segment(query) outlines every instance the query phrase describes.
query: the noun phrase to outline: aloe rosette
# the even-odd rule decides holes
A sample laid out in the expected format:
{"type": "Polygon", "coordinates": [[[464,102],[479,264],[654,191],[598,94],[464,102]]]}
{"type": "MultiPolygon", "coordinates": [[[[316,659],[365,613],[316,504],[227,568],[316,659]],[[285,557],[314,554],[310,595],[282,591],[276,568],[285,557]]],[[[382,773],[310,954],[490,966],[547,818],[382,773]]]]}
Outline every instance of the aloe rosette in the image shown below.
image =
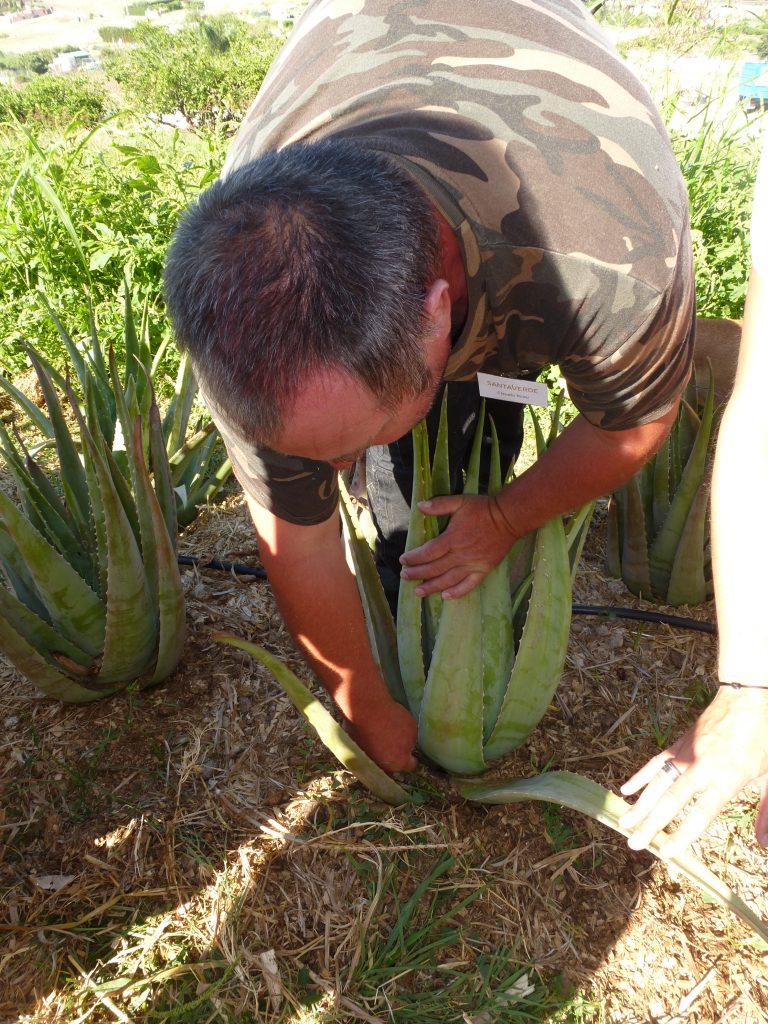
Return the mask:
{"type": "MultiPolygon", "coordinates": [[[[219,433],[212,421],[193,417],[197,385],[187,354],[182,354],[173,395],[161,422],[161,431],[168,458],[170,476],[179,526],[184,527],[194,519],[200,507],[215,498],[231,474],[231,461],[224,456],[219,433]]],[[[103,438],[120,461],[125,440],[121,431],[106,346],[98,331],[93,312],[89,310],[90,335],[86,345],[78,345],[44,294],[38,292],[38,297],[54,323],[78,380],[83,395],[90,389],[103,438]]],[[[156,378],[171,336],[152,354],[150,345],[148,307],[146,302],[138,323],[134,315],[130,293],[130,284],[126,280],[122,340],[125,357],[122,387],[133,376],[139,401],[156,378]]],[[[50,417],[0,373],[0,386],[14,401],[40,433],[51,440],[55,437],[50,417]]],[[[64,390],[65,380],[39,352],[36,358],[59,388],[64,390]]]]}
{"type": "Polygon", "coordinates": [[[608,512],[606,553],[607,569],[611,576],[622,579],[629,590],[637,596],[674,606],[700,604],[712,596],[711,567],[707,534],[708,489],[706,475],[715,418],[714,380],[710,369],[708,393],[700,414],[695,410],[696,398],[695,382],[689,387],[671,431],[659,450],[646,466],[611,497],[608,512]]]}
{"type": "MultiPolygon", "coordinates": [[[[453,601],[416,597],[414,582],[402,580],[395,626],[366,536],[342,483],[342,507],[349,564],[355,572],[373,654],[394,698],[412,710],[419,723],[419,745],[431,760],[453,772],[455,789],[468,801],[487,804],[534,800],[549,801],[582,812],[625,836],[619,820],[630,807],[620,797],[587,778],[563,770],[529,778],[474,778],[491,760],[519,747],[538,724],[550,702],[562,672],[570,622],[571,588],[594,506],[585,506],[566,523],[557,517],[517,543],[503,563],[469,596],[453,601]]],[[[391,804],[405,804],[413,797],[408,788],[386,775],[351,739],[293,672],[261,646],[226,633],[214,638],[244,651],[263,663],[342,765],[376,796],[391,804]]],[[[413,502],[406,548],[417,546],[436,535],[442,524],[418,511],[417,502],[433,493],[447,493],[448,470],[444,406],[434,460],[430,467],[426,429],[422,423],[414,430],[413,502]]],[[[708,898],[730,909],[764,941],[768,941],[768,928],[745,902],[690,853],[682,853],[670,862],[708,898]]],[[[464,488],[465,493],[477,493],[483,423],[478,426],[464,488]]],[[[502,487],[498,443],[493,428],[489,492],[502,487]]],[[[539,454],[547,444],[534,415],[539,454]]],[[[556,411],[548,441],[557,430],[556,411]]],[[[654,840],[650,851],[658,855],[661,847],[654,840]]]]}
{"type": "Polygon", "coordinates": [[[6,470],[15,484],[19,505],[0,490],[0,649],[16,668],[49,696],[79,704],[105,697],[137,680],[141,686],[162,681],[173,671],[181,655],[185,626],[184,598],[175,553],[177,526],[175,500],[160,419],[148,378],[138,371],[122,385],[112,356],[110,370],[116,421],[108,417],[90,376],[86,376],[83,408],[65,383],[77,430],[71,430],[50,375],[34,353],[30,354],[45,401],[51,436],[58,458],[58,474],[49,475],[20,439],[0,425],[0,446],[6,470]],[[113,453],[109,424],[118,423],[126,444],[123,450],[113,453]]]}

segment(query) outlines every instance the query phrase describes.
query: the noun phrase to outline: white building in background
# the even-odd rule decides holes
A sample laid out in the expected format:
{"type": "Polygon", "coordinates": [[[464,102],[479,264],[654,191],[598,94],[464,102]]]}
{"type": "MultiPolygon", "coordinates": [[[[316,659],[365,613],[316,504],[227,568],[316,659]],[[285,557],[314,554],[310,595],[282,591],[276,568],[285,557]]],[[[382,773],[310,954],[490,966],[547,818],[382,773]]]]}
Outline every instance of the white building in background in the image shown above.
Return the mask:
{"type": "Polygon", "coordinates": [[[88,51],[82,50],[76,50],[59,54],[53,59],[49,65],[48,70],[53,73],[66,74],[79,70],[93,70],[99,67],[99,61],[92,56],[88,51]]]}

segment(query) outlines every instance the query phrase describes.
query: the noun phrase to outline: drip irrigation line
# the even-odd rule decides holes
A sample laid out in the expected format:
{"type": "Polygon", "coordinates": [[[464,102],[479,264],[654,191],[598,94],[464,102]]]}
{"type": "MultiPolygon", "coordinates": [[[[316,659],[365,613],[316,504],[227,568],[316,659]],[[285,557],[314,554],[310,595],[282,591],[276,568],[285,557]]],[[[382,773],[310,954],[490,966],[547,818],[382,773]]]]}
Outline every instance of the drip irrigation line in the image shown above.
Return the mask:
{"type": "Polygon", "coordinates": [[[237,575],[250,576],[263,579],[267,578],[266,571],[262,568],[248,566],[242,563],[235,563],[213,559],[204,559],[187,555],[178,555],[177,560],[180,565],[190,566],[227,572],[232,572],[237,575]]]}
{"type": "MultiPolygon", "coordinates": [[[[572,609],[574,615],[593,616],[615,619],[619,618],[638,621],[665,624],[675,627],[708,634],[717,634],[717,627],[710,623],[686,617],[659,612],[641,610],[617,606],[608,606],[573,604],[572,609]]],[[[263,568],[249,566],[242,563],[232,562],[215,559],[205,559],[187,555],[178,555],[177,560],[180,565],[209,569],[262,579],[267,579],[267,574],[263,568]]]]}
{"type": "Polygon", "coordinates": [[[621,618],[654,623],[661,623],[676,627],[709,634],[717,634],[717,628],[714,624],[707,622],[670,614],[615,606],[604,606],[573,604],[572,609],[574,615],[596,616],[605,617],[610,619],[621,618]]]}

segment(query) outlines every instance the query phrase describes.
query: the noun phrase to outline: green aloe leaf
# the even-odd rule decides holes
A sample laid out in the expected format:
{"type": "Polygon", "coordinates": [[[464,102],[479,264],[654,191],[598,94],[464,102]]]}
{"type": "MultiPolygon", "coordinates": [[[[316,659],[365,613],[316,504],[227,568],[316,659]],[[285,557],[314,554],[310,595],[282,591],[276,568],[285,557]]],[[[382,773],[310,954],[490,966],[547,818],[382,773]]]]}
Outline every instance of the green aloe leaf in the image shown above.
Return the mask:
{"type": "Polygon", "coordinates": [[[24,560],[10,535],[4,526],[0,516],[0,566],[15,595],[29,608],[46,621],[50,622],[50,617],[46,608],[39,596],[32,577],[29,572],[24,560]]]}
{"type": "MultiPolygon", "coordinates": [[[[418,715],[425,684],[425,675],[422,630],[422,599],[415,592],[421,581],[401,578],[399,586],[397,621],[397,643],[400,672],[409,707],[414,715],[418,715]]],[[[426,517],[418,508],[418,502],[426,499],[430,492],[429,477],[429,451],[426,425],[422,421],[413,428],[413,486],[410,519],[405,548],[406,552],[421,546],[428,540],[426,517]]]]}
{"type": "Polygon", "coordinates": [[[652,597],[651,572],[648,557],[648,542],[645,514],[638,473],[625,484],[623,490],[622,511],[623,515],[622,530],[622,554],[621,571],[625,584],[633,594],[648,599],[652,597]]]}
{"type": "Polygon", "coordinates": [[[50,660],[53,653],[62,654],[80,666],[89,669],[94,665],[94,659],[60,634],[45,620],[36,614],[4,587],[0,585],[0,618],[9,623],[36,651],[50,660]]]}
{"type": "MultiPolygon", "coordinates": [[[[504,804],[532,799],[555,803],[587,815],[627,837],[630,833],[620,827],[619,821],[631,806],[620,797],[592,781],[576,774],[564,771],[543,774],[530,779],[501,780],[490,782],[471,780],[455,780],[457,790],[466,800],[489,804],[504,804]]],[[[732,911],[765,942],[768,942],[768,927],[746,903],[692,854],[685,852],[669,861],[709,899],[732,911]]],[[[651,853],[660,856],[660,843],[654,839],[649,846],[651,853]]]]}
{"type": "Polygon", "coordinates": [[[232,473],[232,465],[230,460],[226,458],[213,473],[208,475],[189,491],[185,500],[177,504],[177,521],[179,529],[186,526],[195,518],[199,506],[211,501],[222,488],[232,473]]]}
{"type": "Polygon", "coordinates": [[[710,371],[709,389],[701,419],[701,424],[677,489],[671,502],[668,514],[651,547],[650,554],[651,581],[655,592],[666,596],[675,556],[685,524],[699,488],[704,478],[714,415],[714,378],[710,371]]]}
{"type": "Polygon", "coordinates": [[[53,428],[49,419],[39,408],[8,380],[0,374],[0,386],[26,413],[31,421],[44,436],[53,439],[54,435],[53,428]]]}
{"type": "Polygon", "coordinates": [[[352,559],[372,651],[392,697],[404,706],[408,705],[399,667],[396,630],[389,604],[378,574],[372,552],[357,523],[348,492],[340,476],[339,485],[342,500],[341,507],[346,537],[352,559]]]}
{"type": "Polygon", "coordinates": [[[45,659],[11,624],[4,616],[0,614],[0,649],[19,672],[25,676],[48,696],[71,703],[87,703],[101,698],[114,691],[102,689],[93,689],[73,680],[50,665],[45,659]]]}
{"type": "MultiPolygon", "coordinates": [[[[508,558],[504,558],[486,577],[480,586],[483,639],[482,650],[484,701],[483,710],[483,736],[487,740],[497,719],[511,671],[514,655],[514,644],[512,598],[509,581],[509,567],[508,558]]],[[[492,497],[502,489],[499,441],[495,425],[491,419],[492,444],[488,492],[492,497]]]]}
{"type": "Polygon", "coordinates": [[[674,559],[666,601],[671,606],[700,604],[707,600],[707,584],[705,576],[705,559],[706,521],[708,505],[708,490],[703,484],[698,490],[684,527],[683,531],[674,559]]]}
{"type": "Polygon", "coordinates": [[[609,576],[615,579],[621,578],[621,546],[619,505],[616,493],[609,498],[608,504],[606,526],[606,569],[609,576]]]}
{"type": "Polygon", "coordinates": [[[197,389],[196,383],[188,353],[184,353],[181,359],[175,386],[174,395],[163,423],[163,432],[166,439],[166,449],[169,456],[181,448],[184,442],[197,389]]]}
{"type": "MultiPolygon", "coordinates": [[[[418,716],[420,748],[433,760],[448,770],[468,774],[481,772],[485,766],[483,755],[483,707],[484,703],[482,650],[483,634],[481,588],[477,587],[464,597],[444,601],[436,642],[434,647],[418,716]]],[[[482,402],[467,471],[464,494],[476,494],[478,489],[485,406],[482,402]]]]}
{"type": "Polygon", "coordinates": [[[85,540],[90,534],[90,505],[85,472],[75,445],[63,415],[59,401],[49,376],[32,351],[29,349],[29,357],[34,367],[45,398],[48,413],[54,433],[59,461],[61,483],[68,508],[76,523],[80,534],[85,540]]]}
{"type": "Polygon", "coordinates": [[[35,586],[35,590],[44,605],[53,624],[71,641],[93,656],[102,653],[105,634],[105,612],[99,597],[70,565],[40,533],[34,529],[7,496],[0,490],[0,518],[35,586]]]}
{"type": "Polygon", "coordinates": [[[142,446],[141,423],[137,418],[133,436],[133,453],[136,470],[136,504],[142,509],[143,539],[143,558],[152,598],[153,613],[157,621],[157,656],[151,682],[156,684],[170,675],[180,660],[185,638],[185,605],[183,589],[173,542],[168,533],[166,523],[152,486],[143,456],[142,446]]]}
{"type": "MultiPolygon", "coordinates": [[[[448,427],[447,406],[449,385],[445,383],[442,396],[438,429],[432,466],[431,478],[432,494],[438,496],[451,495],[451,482],[448,437],[448,427]]],[[[443,530],[448,521],[449,516],[441,516],[437,518],[438,531],[443,530]]]]}
{"type": "Polygon", "coordinates": [[[595,511],[595,502],[593,501],[583,506],[570,519],[566,532],[566,538],[571,568],[571,583],[573,586],[578,569],[589,529],[595,511]]]}
{"type": "Polygon", "coordinates": [[[562,519],[558,516],[542,525],[537,532],[531,592],[525,624],[498,718],[485,747],[486,760],[502,756],[521,744],[541,720],[559,683],[566,653],[571,615],[570,567],[566,539],[562,519]]]}
{"type": "MultiPolygon", "coordinates": [[[[167,457],[159,412],[153,395],[148,411],[149,433],[149,441],[155,493],[163,515],[167,530],[175,549],[178,535],[178,519],[176,507],[176,498],[167,457]]],[[[151,387],[147,392],[151,394],[151,387]]]]}
{"type": "Polygon", "coordinates": [[[670,440],[667,436],[653,459],[653,536],[657,535],[669,511],[670,501],[670,440]]]}
{"type": "Polygon", "coordinates": [[[127,517],[103,452],[85,422],[81,420],[81,439],[92,461],[103,511],[107,561],[106,617],[103,659],[100,677],[107,682],[129,681],[145,672],[154,652],[157,638],[153,608],[142,558],[132,526],[127,517]]]}
{"type": "Polygon", "coordinates": [[[388,803],[398,805],[410,801],[408,792],[383,771],[351,738],[333,718],[320,702],[292,671],[277,658],[258,645],[226,633],[214,633],[214,639],[244,651],[262,663],[282,687],[289,698],[316,731],[320,739],[342,765],[376,796],[388,803]]]}

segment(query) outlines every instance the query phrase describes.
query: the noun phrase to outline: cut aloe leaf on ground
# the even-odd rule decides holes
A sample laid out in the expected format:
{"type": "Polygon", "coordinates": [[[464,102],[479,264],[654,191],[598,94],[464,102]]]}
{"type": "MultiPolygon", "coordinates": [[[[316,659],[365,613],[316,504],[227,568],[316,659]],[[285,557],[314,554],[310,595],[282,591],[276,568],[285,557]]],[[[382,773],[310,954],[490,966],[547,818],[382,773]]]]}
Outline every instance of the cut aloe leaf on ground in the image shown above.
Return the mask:
{"type": "MultiPolygon", "coordinates": [[[[588,815],[626,837],[630,833],[619,826],[619,821],[630,808],[629,804],[620,797],[591,780],[567,771],[559,771],[541,775],[528,779],[513,779],[486,781],[455,779],[454,783],[459,793],[467,800],[487,804],[505,804],[532,799],[559,804],[588,815]]],[[[729,909],[757,934],[764,941],[768,942],[768,925],[735,893],[708,868],[690,853],[682,853],[669,861],[709,899],[729,909]]],[[[649,851],[660,857],[660,843],[654,840],[649,846],[649,851]]]]}
{"type": "Polygon", "coordinates": [[[351,738],[296,675],[276,657],[258,645],[226,633],[214,633],[214,639],[246,652],[263,664],[282,687],[289,698],[316,731],[320,739],[342,765],[376,796],[388,803],[398,805],[408,802],[410,798],[408,792],[381,769],[351,738]]]}

